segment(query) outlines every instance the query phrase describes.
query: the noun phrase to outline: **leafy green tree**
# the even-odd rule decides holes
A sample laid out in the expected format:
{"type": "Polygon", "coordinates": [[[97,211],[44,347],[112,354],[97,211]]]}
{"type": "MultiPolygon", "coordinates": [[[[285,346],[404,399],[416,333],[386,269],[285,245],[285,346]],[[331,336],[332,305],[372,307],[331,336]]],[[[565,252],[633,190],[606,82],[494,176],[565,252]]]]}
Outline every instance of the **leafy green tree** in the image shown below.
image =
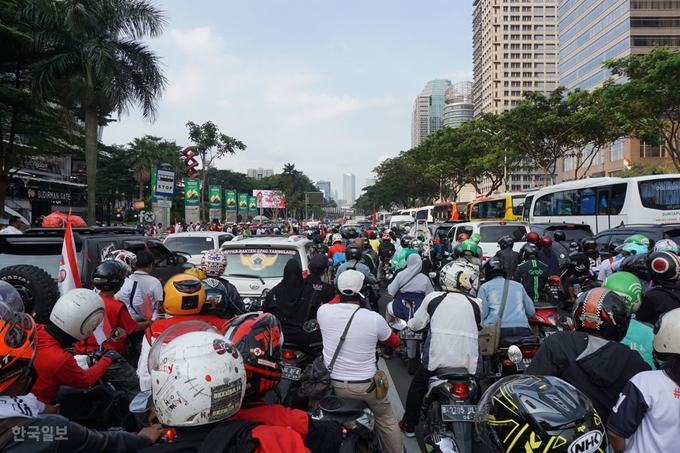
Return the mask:
{"type": "Polygon", "coordinates": [[[193,149],[198,155],[201,161],[201,212],[204,212],[205,200],[207,170],[212,167],[214,160],[222,157],[228,154],[234,154],[236,150],[246,150],[246,145],[236,139],[221,133],[216,125],[209,120],[201,125],[189,121],[186,125],[189,130],[188,138],[194,144],[193,149]]]}
{"type": "Polygon", "coordinates": [[[120,116],[134,106],[139,105],[145,118],[154,119],[157,112],[157,101],[167,83],[158,58],[141,40],[146,36],[155,37],[160,35],[166,22],[165,15],[148,0],[100,0],[96,1],[76,0],[32,0],[19,10],[19,17],[31,25],[31,35],[36,46],[47,50],[51,55],[36,65],[32,86],[33,92],[44,105],[57,98],[78,102],[85,125],[85,156],[87,172],[87,185],[88,223],[95,224],[97,169],[97,129],[102,119],[114,111],[120,116]]]}
{"type": "Polygon", "coordinates": [[[612,107],[612,114],[620,115],[629,131],[631,136],[655,145],[664,145],[669,152],[676,169],[680,170],[680,51],[676,48],[656,47],[648,54],[643,56],[633,55],[624,58],[605,61],[604,66],[617,76],[625,76],[627,81],[622,84],[610,79],[603,87],[602,94],[612,107]]]}
{"type": "Polygon", "coordinates": [[[128,146],[129,151],[124,162],[132,169],[139,191],[138,199],[143,201],[144,197],[143,190],[146,183],[150,181],[153,169],[157,168],[162,164],[166,163],[172,166],[177,171],[180,167],[180,153],[182,149],[174,141],[170,142],[155,136],[147,135],[141,138],[135,138],[128,146]]]}
{"type": "Polygon", "coordinates": [[[656,174],[667,174],[678,173],[673,164],[669,163],[668,164],[654,163],[632,162],[630,168],[621,171],[616,174],[617,177],[627,177],[644,176],[656,174]]]}

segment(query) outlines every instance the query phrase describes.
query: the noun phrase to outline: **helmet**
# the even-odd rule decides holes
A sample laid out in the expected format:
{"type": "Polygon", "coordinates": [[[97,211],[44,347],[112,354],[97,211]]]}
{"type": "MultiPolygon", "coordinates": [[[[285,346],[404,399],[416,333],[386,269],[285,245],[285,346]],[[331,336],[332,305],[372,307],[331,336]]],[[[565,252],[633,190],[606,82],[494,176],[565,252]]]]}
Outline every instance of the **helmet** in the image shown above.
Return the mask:
{"type": "Polygon", "coordinates": [[[514,239],[509,235],[505,235],[500,238],[498,242],[499,247],[502,249],[512,248],[514,245],[514,239]]]}
{"type": "Polygon", "coordinates": [[[479,267],[466,261],[453,261],[442,267],[440,273],[440,285],[442,289],[447,292],[457,291],[460,292],[467,292],[474,288],[477,289],[479,278],[479,267]]]}
{"type": "Polygon", "coordinates": [[[132,272],[136,265],[137,260],[137,256],[133,253],[126,250],[117,250],[110,252],[106,259],[111,260],[117,260],[122,262],[127,265],[128,272],[132,272]]]}
{"type": "Polygon", "coordinates": [[[499,258],[494,256],[488,259],[484,265],[483,269],[485,278],[487,281],[499,275],[507,279],[507,273],[503,267],[501,262],[499,258]]]}
{"type": "Polygon", "coordinates": [[[634,275],[628,272],[623,271],[619,271],[612,274],[605,279],[601,287],[616,292],[624,301],[628,307],[631,313],[635,313],[640,307],[642,299],[642,286],[640,280],[634,275]]]}
{"type": "Polygon", "coordinates": [[[37,354],[36,335],[35,323],[32,317],[21,312],[16,312],[7,304],[0,302],[0,354],[3,358],[0,370],[0,393],[12,385],[22,374],[26,368],[30,368],[37,354]]]}
{"type": "Polygon", "coordinates": [[[541,246],[545,248],[550,248],[552,245],[552,239],[548,236],[543,236],[539,241],[541,246]]]}
{"type": "Polygon", "coordinates": [[[224,420],[235,414],[240,409],[246,388],[246,374],[242,358],[235,346],[218,333],[210,331],[192,331],[179,336],[166,343],[156,340],[149,355],[149,365],[154,403],[157,417],[163,425],[176,427],[199,426],[224,420]]]}
{"type": "Polygon", "coordinates": [[[465,233],[462,233],[458,235],[457,240],[458,242],[462,242],[468,239],[469,239],[469,235],[465,233]]]}
{"type": "Polygon", "coordinates": [[[650,242],[648,238],[645,236],[641,234],[635,234],[625,239],[624,243],[634,243],[641,244],[647,246],[649,246],[650,242]]]}
{"type": "MultiPolygon", "coordinates": [[[[562,453],[607,451],[608,444],[603,423],[589,399],[581,392],[568,383],[556,377],[548,376],[514,375],[500,380],[487,389],[479,402],[476,418],[476,429],[482,440],[496,452],[519,451],[512,446],[535,445],[552,445],[551,452],[562,453]]],[[[526,451],[538,451],[528,447],[526,451]]]]}
{"type": "Polygon", "coordinates": [[[408,235],[401,236],[400,243],[402,247],[403,248],[408,248],[410,244],[410,242],[414,239],[412,236],[408,235]]]}
{"type": "Polygon", "coordinates": [[[201,268],[208,277],[218,277],[222,275],[227,265],[227,256],[225,252],[215,249],[205,251],[201,259],[201,268]]]}
{"type": "Polygon", "coordinates": [[[463,256],[463,252],[461,243],[456,242],[453,246],[453,254],[455,258],[459,258],[463,256]]]}
{"type": "Polygon", "coordinates": [[[561,242],[566,240],[566,235],[563,231],[559,230],[556,230],[553,235],[553,239],[558,242],[561,242]]]}
{"type": "Polygon", "coordinates": [[[332,237],[332,243],[341,242],[342,242],[342,235],[338,233],[334,233],[332,237]]]}
{"type": "Polygon", "coordinates": [[[116,260],[108,260],[106,261],[102,261],[94,270],[92,278],[94,287],[102,291],[112,291],[117,292],[122,286],[126,278],[128,268],[123,262],[116,260]]]}
{"type": "Polygon", "coordinates": [[[418,239],[413,239],[410,244],[410,248],[411,248],[418,251],[418,253],[423,253],[425,249],[424,248],[424,244],[422,240],[418,239]]]}
{"type": "Polygon", "coordinates": [[[649,257],[648,263],[649,269],[649,275],[653,281],[676,281],[680,276],[680,258],[676,255],[670,252],[653,252],[649,257]]]}
{"type": "Polygon", "coordinates": [[[345,255],[347,261],[351,260],[355,260],[358,261],[361,259],[362,255],[362,250],[357,244],[354,243],[350,244],[346,247],[345,255]]]}
{"type": "Polygon", "coordinates": [[[473,233],[470,238],[472,240],[476,243],[479,244],[481,241],[481,235],[478,233],[473,233]]]}
{"type": "Polygon", "coordinates": [[[227,290],[224,284],[219,279],[213,278],[207,278],[202,280],[203,286],[205,290],[205,302],[200,313],[203,315],[214,315],[220,317],[226,314],[229,300],[227,290]]]}
{"type": "Polygon", "coordinates": [[[573,314],[576,330],[595,334],[612,341],[621,341],[626,335],[630,319],[630,312],[623,298],[615,292],[605,288],[600,287],[592,289],[581,294],[574,304],[573,314]]]}
{"type": "Polygon", "coordinates": [[[648,252],[648,248],[646,245],[635,243],[626,243],[621,247],[621,251],[628,253],[630,255],[640,255],[644,254],[648,252]]]}
{"type": "Polygon", "coordinates": [[[621,265],[619,267],[619,271],[623,271],[632,273],[637,277],[642,280],[650,280],[649,272],[648,268],[649,256],[647,253],[639,255],[632,255],[625,258],[621,261],[621,265]]]}
{"type": "Polygon", "coordinates": [[[404,227],[404,231],[406,234],[410,233],[411,229],[411,227],[407,225],[407,226],[404,227]]]}
{"type": "Polygon", "coordinates": [[[581,243],[581,250],[585,252],[588,251],[592,250],[596,250],[597,245],[595,239],[591,237],[587,238],[585,238],[581,243]]]}
{"type": "Polygon", "coordinates": [[[81,288],[77,288],[69,291],[58,299],[51,312],[49,319],[54,325],[72,337],[79,341],[88,338],[104,319],[105,313],[105,306],[104,302],[100,296],[92,290],[81,288]]]}
{"type": "Polygon", "coordinates": [[[662,239],[657,241],[654,247],[653,251],[656,252],[665,251],[673,253],[678,256],[678,246],[673,240],[669,239],[662,239]]]}
{"type": "Polygon", "coordinates": [[[535,243],[528,242],[524,245],[523,245],[519,253],[520,261],[525,261],[529,260],[531,256],[538,257],[539,250],[535,243]]]}
{"type": "Polygon", "coordinates": [[[205,302],[206,297],[205,290],[200,280],[188,274],[181,273],[173,276],[168,279],[164,287],[164,300],[163,307],[166,313],[174,316],[191,315],[200,313],[205,302]]]}
{"type": "Polygon", "coordinates": [[[377,235],[376,231],[372,230],[369,230],[368,234],[368,238],[371,239],[377,239],[377,235]]]}
{"type": "Polygon", "coordinates": [[[610,243],[609,248],[608,250],[610,254],[615,256],[619,254],[621,249],[619,248],[623,245],[621,243],[617,241],[612,241],[614,242],[610,243]]]}
{"type": "Polygon", "coordinates": [[[526,234],[526,242],[536,244],[538,244],[540,240],[540,236],[537,232],[532,231],[526,234]]]}
{"type": "Polygon", "coordinates": [[[207,278],[207,276],[205,272],[200,268],[196,267],[192,267],[184,270],[184,273],[195,277],[199,279],[199,280],[203,280],[207,278]]]}
{"type": "Polygon", "coordinates": [[[467,251],[468,252],[470,252],[467,254],[475,255],[477,254],[477,250],[478,248],[477,243],[473,240],[469,239],[464,241],[463,241],[460,246],[461,246],[461,250],[465,255],[467,251]]]}
{"type": "Polygon", "coordinates": [[[283,363],[282,348],[283,341],[280,323],[273,314],[256,312],[241,315],[228,321],[226,325],[225,337],[236,345],[244,361],[247,376],[246,397],[261,397],[278,384],[282,376],[283,363]]]}
{"type": "Polygon", "coordinates": [[[676,308],[663,314],[658,320],[654,329],[655,336],[653,341],[654,357],[663,360],[667,360],[670,355],[675,355],[680,354],[680,336],[677,334],[680,327],[680,309],[676,308]]]}
{"type": "Polygon", "coordinates": [[[0,302],[4,303],[8,306],[15,312],[20,313],[24,313],[24,306],[23,301],[19,293],[16,288],[9,283],[3,280],[0,280],[0,302]]]}
{"type": "Polygon", "coordinates": [[[390,237],[389,233],[386,233],[382,234],[382,240],[385,241],[391,241],[391,235],[390,237]]]}

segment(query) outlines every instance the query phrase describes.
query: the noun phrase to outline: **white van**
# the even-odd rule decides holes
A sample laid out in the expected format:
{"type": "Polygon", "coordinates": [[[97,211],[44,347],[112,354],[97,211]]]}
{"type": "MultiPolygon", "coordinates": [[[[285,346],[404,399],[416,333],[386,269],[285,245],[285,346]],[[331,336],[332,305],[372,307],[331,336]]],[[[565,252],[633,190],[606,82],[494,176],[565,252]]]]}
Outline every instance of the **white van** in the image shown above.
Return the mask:
{"type": "Polygon", "coordinates": [[[413,228],[415,224],[415,220],[412,216],[406,215],[395,215],[390,218],[389,228],[394,231],[398,229],[400,225],[404,225],[404,227],[408,226],[409,228],[413,228]]]}

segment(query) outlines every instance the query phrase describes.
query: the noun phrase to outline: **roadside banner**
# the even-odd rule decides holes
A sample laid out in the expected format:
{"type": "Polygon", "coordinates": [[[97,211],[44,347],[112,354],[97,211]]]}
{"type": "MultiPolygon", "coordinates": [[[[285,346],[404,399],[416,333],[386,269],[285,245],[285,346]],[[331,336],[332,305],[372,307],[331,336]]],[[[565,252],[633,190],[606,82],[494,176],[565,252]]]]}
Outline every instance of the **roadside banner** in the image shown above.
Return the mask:
{"type": "Polygon", "coordinates": [[[210,185],[209,188],[209,222],[216,220],[221,223],[222,219],[222,194],[221,196],[222,187],[218,185],[210,185]]]}
{"type": "Polygon", "coordinates": [[[254,196],[249,196],[248,199],[248,213],[251,214],[257,214],[257,208],[258,210],[257,202],[257,198],[254,196]]]}
{"type": "Polygon", "coordinates": [[[200,179],[196,178],[184,178],[185,188],[185,220],[188,224],[200,221],[200,206],[201,194],[200,179]]]}

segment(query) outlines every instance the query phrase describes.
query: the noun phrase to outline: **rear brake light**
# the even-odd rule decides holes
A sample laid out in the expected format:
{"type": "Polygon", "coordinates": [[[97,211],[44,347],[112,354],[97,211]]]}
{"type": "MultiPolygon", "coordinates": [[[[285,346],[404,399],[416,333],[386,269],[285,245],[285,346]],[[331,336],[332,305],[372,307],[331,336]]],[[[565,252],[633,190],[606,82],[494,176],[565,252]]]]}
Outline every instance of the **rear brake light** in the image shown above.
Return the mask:
{"type": "Polygon", "coordinates": [[[308,273],[307,271],[303,271],[303,275],[302,273],[303,279],[306,279],[308,277],[308,273]]]}
{"type": "Polygon", "coordinates": [[[532,345],[530,346],[522,346],[520,349],[524,358],[533,358],[540,347],[537,345],[532,345]]]}
{"type": "Polygon", "coordinates": [[[457,398],[464,399],[468,397],[469,391],[469,383],[451,383],[450,393],[457,398]]]}
{"type": "Polygon", "coordinates": [[[502,221],[498,223],[500,224],[499,225],[503,226],[507,225],[507,223],[502,221]]]}
{"type": "Polygon", "coordinates": [[[490,257],[486,255],[483,256],[483,261],[485,261],[489,259],[490,257]]]}
{"type": "Polygon", "coordinates": [[[294,360],[296,356],[295,355],[295,351],[293,350],[284,350],[282,351],[283,359],[286,360],[294,360]]]}

